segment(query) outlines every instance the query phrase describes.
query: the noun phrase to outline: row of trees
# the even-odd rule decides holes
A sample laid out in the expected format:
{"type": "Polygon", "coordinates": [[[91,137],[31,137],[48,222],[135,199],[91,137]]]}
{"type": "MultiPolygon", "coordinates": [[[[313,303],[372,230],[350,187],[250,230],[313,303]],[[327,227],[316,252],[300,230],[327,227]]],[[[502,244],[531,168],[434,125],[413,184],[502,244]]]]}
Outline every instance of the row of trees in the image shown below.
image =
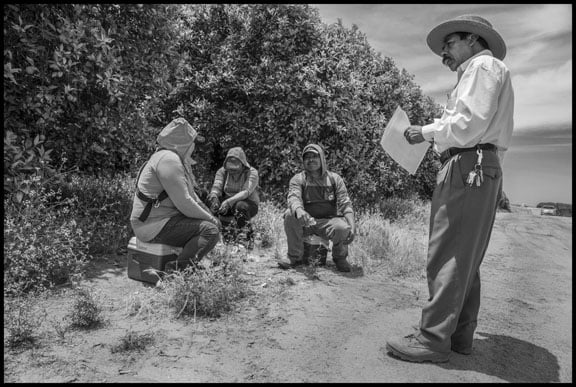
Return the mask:
{"type": "Polygon", "coordinates": [[[230,146],[243,146],[252,165],[259,167],[263,192],[275,199],[283,199],[288,180],[301,167],[300,152],[307,143],[314,142],[325,147],[330,168],[342,174],[356,203],[361,207],[373,205],[383,197],[404,196],[415,193],[425,198],[431,197],[437,166],[430,151],[415,176],[409,176],[386,155],[379,144],[385,125],[399,104],[414,124],[424,124],[438,114],[438,108],[430,98],[424,97],[410,74],[397,68],[391,58],[383,57],[371,48],[364,34],[355,27],[346,28],[340,23],[329,25],[322,23],[315,8],[305,4],[287,5],[243,4],[190,5],[177,4],[4,4],[4,193],[25,195],[28,174],[41,174],[44,179],[72,168],[95,175],[134,172],[153,150],[156,134],[171,119],[182,116],[195,125],[209,142],[197,151],[197,170],[201,181],[208,183],[230,146]]]}

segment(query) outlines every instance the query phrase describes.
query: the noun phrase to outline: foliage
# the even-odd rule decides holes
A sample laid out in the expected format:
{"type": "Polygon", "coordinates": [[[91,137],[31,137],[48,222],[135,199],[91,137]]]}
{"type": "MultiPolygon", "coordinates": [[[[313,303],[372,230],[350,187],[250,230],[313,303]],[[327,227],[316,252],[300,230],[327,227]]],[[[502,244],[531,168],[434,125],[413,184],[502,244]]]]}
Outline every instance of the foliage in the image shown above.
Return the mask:
{"type": "Polygon", "coordinates": [[[258,247],[268,248],[278,244],[280,237],[284,232],[283,227],[283,209],[277,207],[270,201],[265,201],[260,203],[258,213],[251,221],[253,225],[255,235],[260,242],[258,247]]]}
{"type": "Polygon", "coordinates": [[[163,293],[168,299],[168,304],[174,311],[177,317],[184,316],[194,316],[219,317],[223,314],[232,310],[236,302],[247,295],[248,290],[245,282],[242,278],[241,257],[233,257],[229,255],[230,251],[227,248],[223,250],[213,249],[207,257],[216,265],[209,267],[190,267],[184,270],[171,273],[165,276],[161,285],[163,293]]]}
{"type": "Polygon", "coordinates": [[[132,207],[132,200],[134,192],[134,179],[124,174],[118,174],[113,177],[94,177],[75,174],[57,185],[64,198],[77,201],[77,205],[75,215],[78,221],[79,226],[89,238],[87,249],[89,254],[113,254],[120,248],[127,245],[132,232],[129,220],[132,207]]]}
{"type": "Polygon", "coordinates": [[[71,326],[82,329],[91,329],[97,327],[102,324],[103,320],[101,307],[95,298],[93,292],[85,288],[79,288],[77,291],[74,302],[70,311],[68,317],[71,322],[71,326]]]}
{"type": "Polygon", "coordinates": [[[4,344],[9,348],[29,347],[34,345],[37,340],[36,333],[41,324],[42,315],[33,312],[31,298],[18,298],[9,300],[5,298],[4,303],[4,344]]]}
{"type": "Polygon", "coordinates": [[[400,198],[394,197],[383,199],[380,203],[380,212],[384,219],[390,222],[408,218],[413,215],[417,215],[424,206],[424,203],[415,196],[413,195],[408,198],[400,198]]]}
{"type": "Polygon", "coordinates": [[[4,278],[5,290],[10,296],[46,287],[50,287],[70,281],[74,276],[79,274],[87,258],[87,250],[88,238],[83,232],[75,217],[74,209],[78,202],[72,198],[64,199],[59,191],[55,191],[45,186],[38,186],[36,177],[31,183],[30,198],[17,205],[5,199],[4,203],[5,214],[4,221],[4,278]]]}
{"type": "Polygon", "coordinates": [[[176,55],[170,48],[177,35],[178,6],[161,4],[151,5],[123,4],[27,4],[4,4],[4,66],[5,192],[14,192],[19,188],[18,181],[25,174],[48,163],[63,164],[66,169],[76,166],[82,171],[98,174],[108,171],[129,170],[152,145],[151,130],[147,127],[143,111],[153,115],[154,110],[148,106],[170,89],[169,75],[177,64],[176,55]],[[54,149],[65,150],[55,154],[54,149]]]}
{"type": "Polygon", "coordinates": [[[190,6],[185,27],[194,33],[183,34],[177,50],[188,59],[176,75],[176,87],[162,106],[167,122],[175,112],[196,123],[212,144],[203,150],[212,156],[200,163],[199,170],[213,172],[221,163],[228,147],[242,146],[252,164],[259,168],[261,185],[270,198],[283,202],[288,179],[301,167],[300,150],[309,142],[319,143],[326,149],[329,167],[344,177],[357,206],[364,207],[384,197],[415,192],[424,197],[430,196],[437,166],[429,154],[417,175],[409,176],[387,157],[378,143],[383,129],[398,104],[404,108],[415,125],[429,121],[437,112],[431,100],[422,96],[419,88],[405,71],[399,71],[390,58],[383,58],[368,45],[366,38],[357,28],[347,29],[340,23],[328,26],[321,23],[316,9],[307,5],[219,4],[190,6]]]}
{"type": "Polygon", "coordinates": [[[137,351],[141,351],[154,342],[154,337],[151,333],[145,334],[139,334],[130,330],[120,339],[120,343],[112,347],[111,348],[111,353],[124,352],[137,351]]]}
{"type": "Polygon", "coordinates": [[[425,265],[428,237],[429,203],[413,199],[390,200],[385,206],[385,211],[362,212],[358,214],[357,225],[357,235],[349,250],[351,263],[357,262],[361,264],[365,272],[371,272],[375,267],[382,268],[393,278],[401,277],[414,278],[425,278],[425,265]],[[390,215],[397,218],[391,220],[390,215]],[[399,209],[392,209],[395,205],[399,209]]]}
{"type": "Polygon", "coordinates": [[[24,181],[30,189],[26,198],[20,204],[8,199],[4,200],[5,217],[4,222],[4,274],[5,290],[13,295],[53,286],[67,282],[80,275],[86,261],[96,254],[111,254],[126,246],[131,235],[129,220],[133,190],[133,179],[119,175],[113,178],[97,178],[75,174],[70,176],[59,174],[58,179],[42,181],[41,177],[34,175],[24,181]]]}
{"type": "Polygon", "coordinates": [[[263,191],[269,198],[283,202],[288,179],[300,168],[300,151],[306,143],[315,142],[325,147],[330,168],[344,176],[358,209],[377,203],[382,197],[401,196],[415,192],[424,198],[430,197],[437,167],[429,152],[416,176],[410,176],[389,159],[378,144],[383,129],[396,106],[401,105],[415,125],[427,122],[438,112],[431,99],[423,97],[419,88],[405,70],[399,71],[392,60],[376,53],[356,26],[347,29],[340,23],[326,25],[321,22],[316,9],[306,4],[171,4],[4,4],[4,44],[5,192],[22,201],[28,189],[23,182],[31,172],[50,179],[57,169],[75,168],[96,176],[134,171],[153,149],[156,132],[172,118],[182,116],[194,123],[211,141],[199,150],[196,170],[200,183],[208,183],[230,146],[243,146],[252,163],[259,167],[263,191]]]}

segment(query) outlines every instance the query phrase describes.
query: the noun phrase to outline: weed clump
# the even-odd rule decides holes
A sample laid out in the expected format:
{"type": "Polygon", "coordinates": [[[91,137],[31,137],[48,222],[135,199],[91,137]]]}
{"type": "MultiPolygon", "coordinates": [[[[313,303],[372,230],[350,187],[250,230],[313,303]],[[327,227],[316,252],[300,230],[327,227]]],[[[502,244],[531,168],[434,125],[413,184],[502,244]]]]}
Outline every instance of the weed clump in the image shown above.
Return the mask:
{"type": "Polygon", "coordinates": [[[32,305],[30,300],[26,298],[22,298],[18,297],[10,301],[5,300],[4,307],[4,345],[9,348],[13,349],[20,348],[25,348],[34,346],[37,340],[36,333],[41,324],[42,317],[32,311],[32,305]]]}
{"type": "Polygon", "coordinates": [[[152,334],[139,334],[129,330],[124,336],[120,338],[120,343],[111,347],[111,353],[141,351],[145,350],[147,346],[154,342],[154,338],[152,334]]]}
{"type": "Polygon", "coordinates": [[[98,327],[103,323],[102,310],[100,306],[90,291],[84,288],[78,289],[78,291],[70,312],[67,316],[71,322],[71,326],[82,329],[90,329],[98,327]]]}
{"type": "Polygon", "coordinates": [[[208,267],[198,265],[194,267],[189,267],[182,271],[173,272],[165,276],[161,285],[163,293],[167,299],[167,303],[177,316],[193,316],[218,317],[234,309],[236,302],[246,296],[248,292],[248,285],[242,277],[242,258],[237,250],[230,256],[232,248],[224,245],[222,249],[214,249],[208,256],[208,267]]]}

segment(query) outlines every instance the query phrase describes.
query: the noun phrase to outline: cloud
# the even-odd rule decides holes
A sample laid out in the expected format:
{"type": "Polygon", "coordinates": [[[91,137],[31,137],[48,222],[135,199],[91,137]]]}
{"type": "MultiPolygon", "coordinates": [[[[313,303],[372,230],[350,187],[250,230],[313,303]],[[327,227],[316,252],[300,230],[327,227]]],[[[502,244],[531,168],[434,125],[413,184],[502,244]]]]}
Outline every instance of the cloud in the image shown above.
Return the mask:
{"type": "Polygon", "coordinates": [[[431,28],[442,21],[464,14],[476,14],[487,18],[501,34],[506,42],[508,51],[505,61],[512,74],[516,100],[515,107],[515,129],[522,130],[543,126],[571,123],[572,107],[572,4],[361,4],[320,4],[315,6],[326,24],[335,23],[339,17],[347,28],[355,23],[366,36],[371,46],[383,55],[393,59],[399,69],[405,69],[414,76],[414,80],[421,88],[423,94],[431,97],[439,104],[446,103],[446,95],[456,83],[456,74],[449,71],[428,48],[425,42],[426,36],[431,28]]]}
{"type": "Polygon", "coordinates": [[[572,118],[572,58],[560,66],[541,70],[531,73],[513,76],[512,81],[515,94],[515,128],[520,129],[546,125],[552,123],[571,122],[572,118]]]}

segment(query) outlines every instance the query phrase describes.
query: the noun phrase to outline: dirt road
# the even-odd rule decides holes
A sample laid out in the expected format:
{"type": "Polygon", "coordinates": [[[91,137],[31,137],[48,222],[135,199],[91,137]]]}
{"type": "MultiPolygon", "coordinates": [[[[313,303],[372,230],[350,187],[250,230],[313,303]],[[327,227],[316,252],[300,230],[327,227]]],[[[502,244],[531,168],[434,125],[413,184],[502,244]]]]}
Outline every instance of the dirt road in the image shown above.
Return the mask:
{"type": "MultiPolygon", "coordinates": [[[[414,364],[394,359],[383,350],[387,337],[409,333],[419,319],[421,306],[428,295],[425,280],[393,281],[378,271],[361,276],[337,273],[332,266],[319,270],[320,280],[312,280],[301,270],[280,271],[269,253],[257,254],[247,263],[254,287],[260,290],[259,295],[242,304],[237,312],[219,320],[201,320],[186,324],[168,319],[143,321],[125,316],[126,295],[139,290],[141,284],[126,279],[125,268],[104,265],[99,275],[92,280],[108,301],[107,313],[110,322],[106,327],[90,333],[78,333],[34,351],[5,355],[5,381],[20,382],[363,382],[572,382],[572,218],[499,213],[489,248],[482,267],[482,303],[473,354],[469,356],[454,354],[448,364],[414,364]],[[110,347],[126,329],[154,332],[156,339],[154,345],[143,352],[121,357],[110,352],[110,347]]],[[[49,300],[57,312],[59,300],[49,300]]]]}

